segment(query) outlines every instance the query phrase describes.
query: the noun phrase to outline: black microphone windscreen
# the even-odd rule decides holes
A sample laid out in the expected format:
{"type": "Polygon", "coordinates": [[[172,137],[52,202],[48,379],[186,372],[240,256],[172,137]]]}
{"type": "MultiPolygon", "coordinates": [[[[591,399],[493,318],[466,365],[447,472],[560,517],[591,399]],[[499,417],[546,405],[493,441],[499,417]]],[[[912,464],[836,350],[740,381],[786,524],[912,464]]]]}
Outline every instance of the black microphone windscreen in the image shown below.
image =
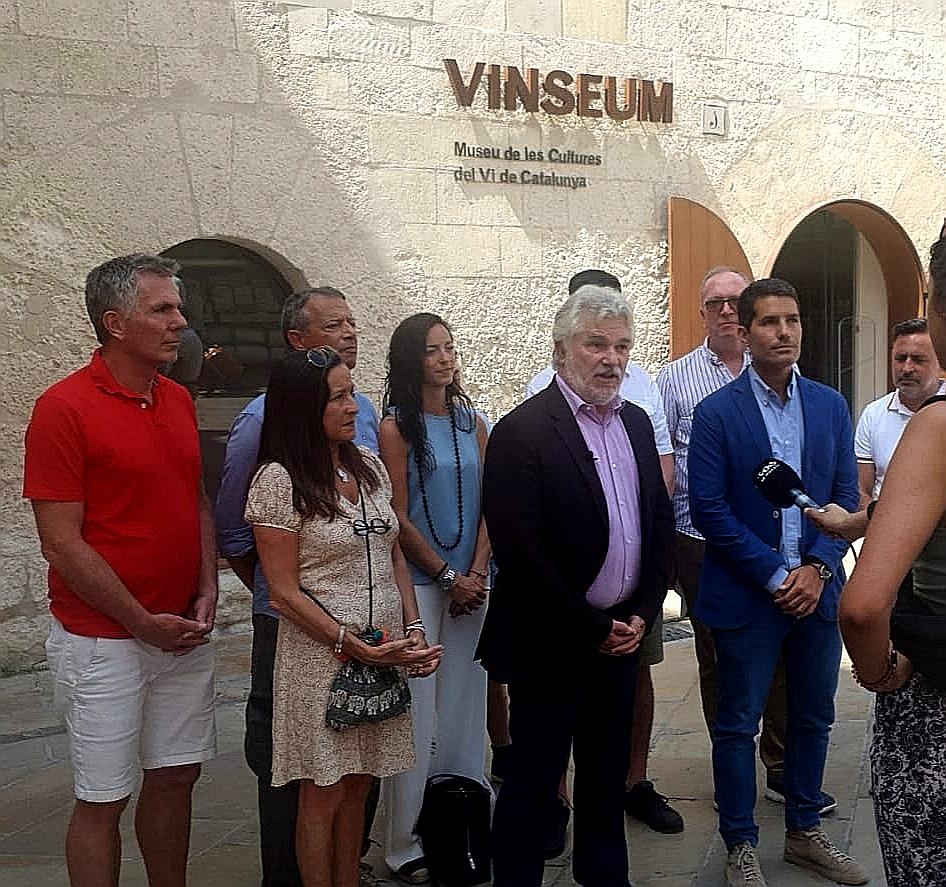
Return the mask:
{"type": "Polygon", "coordinates": [[[778,459],[771,458],[765,460],[757,466],[753,474],[753,481],[756,487],[768,501],[780,508],[789,508],[796,504],[793,491],[803,491],[803,484],[795,470],[788,464],[778,459]]]}

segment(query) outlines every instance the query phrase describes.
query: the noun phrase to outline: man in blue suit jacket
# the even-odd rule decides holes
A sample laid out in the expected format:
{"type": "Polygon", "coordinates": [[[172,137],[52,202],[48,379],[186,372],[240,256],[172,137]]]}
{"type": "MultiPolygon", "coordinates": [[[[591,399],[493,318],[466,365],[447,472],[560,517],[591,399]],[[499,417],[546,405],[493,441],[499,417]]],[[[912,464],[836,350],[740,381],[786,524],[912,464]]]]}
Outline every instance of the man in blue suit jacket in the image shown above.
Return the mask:
{"type": "Polygon", "coordinates": [[[691,521],[707,540],[695,615],[713,630],[719,677],[719,705],[713,739],[713,768],[721,834],[727,846],[726,883],[732,887],[765,884],[756,856],[754,739],[780,651],[784,654],[788,703],[785,767],[786,826],[785,859],[844,884],[866,884],[867,877],[855,861],[832,845],[820,827],[821,785],[834,708],[841,648],[836,612],[843,579],[841,561],[847,544],[820,533],[798,510],[773,508],[753,485],[753,473],[761,460],[775,456],[790,464],[801,476],[806,490],[814,500],[856,507],[858,493],[851,424],[847,405],[836,391],[798,375],[802,330],[797,292],[785,281],[764,278],[746,287],[739,300],[739,330],[754,362],[738,379],[703,400],[695,410],[689,457],[691,521]]]}

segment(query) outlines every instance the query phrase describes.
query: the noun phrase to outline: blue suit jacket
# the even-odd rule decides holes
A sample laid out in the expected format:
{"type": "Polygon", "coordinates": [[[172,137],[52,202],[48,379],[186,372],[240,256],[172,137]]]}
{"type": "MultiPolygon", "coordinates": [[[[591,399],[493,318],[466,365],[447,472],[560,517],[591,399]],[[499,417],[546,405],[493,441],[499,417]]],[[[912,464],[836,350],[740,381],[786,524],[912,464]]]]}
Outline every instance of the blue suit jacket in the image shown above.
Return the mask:
{"type": "MultiPolygon", "coordinates": [[[[695,410],[689,454],[689,491],[692,522],[707,541],[695,614],[703,623],[715,628],[737,628],[750,622],[762,608],[775,608],[765,584],[784,561],[779,553],[783,512],[768,502],[753,485],[753,472],[761,461],[772,456],[768,434],[747,372],[703,400],[695,410]]],[[[801,476],[806,491],[819,504],[834,502],[850,510],[856,510],[859,499],[851,422],[845,400],[835,391],[817,382],[797,377],[805,428],[801,476]]],[[[800,550],[802,557],[813,556],[826,563],[835,576],[824,589],[815,612],[829,620],[837,619],[838,602],[844,578],[840,563],[848,544],[819,532],[810,521],[804,520],[800,550]]]]}

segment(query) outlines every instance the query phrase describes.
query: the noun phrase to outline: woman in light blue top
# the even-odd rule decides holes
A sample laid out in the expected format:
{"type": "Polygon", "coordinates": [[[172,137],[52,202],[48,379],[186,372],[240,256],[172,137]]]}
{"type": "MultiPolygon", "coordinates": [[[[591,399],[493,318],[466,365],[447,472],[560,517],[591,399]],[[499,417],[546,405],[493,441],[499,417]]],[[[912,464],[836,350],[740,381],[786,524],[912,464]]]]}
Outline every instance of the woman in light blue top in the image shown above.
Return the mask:
{"type": "Polygon", "coordinates": [[[447,324],[435,314],[421,313],[403,320],[391,337],[379,444],[381,457],[390,473],[393,491],[392,503],[401,526],[400,542],[410,566],[428,643],[444,645],[443,663],[436,675],[412,683],[412,714],[417,755],[417,767],[390,780],[385,859],[392,871],[406,883],[425,883],[429,876],[421,847],[414,831],[428,777],[444,773],[470,777],[486,785],[484,778],[486,673],[473,659],[484,616],[488,585],[490,549],[480,510],[481,469],[488,429],[459,384],[454,340],[447,324]]]}

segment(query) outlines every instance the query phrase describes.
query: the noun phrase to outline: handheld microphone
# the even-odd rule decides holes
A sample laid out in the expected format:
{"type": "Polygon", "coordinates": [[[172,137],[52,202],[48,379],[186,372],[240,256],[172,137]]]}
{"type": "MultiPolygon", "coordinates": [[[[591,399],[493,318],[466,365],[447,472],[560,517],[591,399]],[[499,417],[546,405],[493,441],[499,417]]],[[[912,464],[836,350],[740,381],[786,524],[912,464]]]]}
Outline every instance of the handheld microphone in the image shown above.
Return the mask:
{"type": "Polygon", "coordinates": [[[781,508],[796,506],[802,509],[820,507],[804,490],[802,481],[793,468],[782,460],[770,458],[759,464],[753,474],[754,485],[769,502],[781,508]]]}

